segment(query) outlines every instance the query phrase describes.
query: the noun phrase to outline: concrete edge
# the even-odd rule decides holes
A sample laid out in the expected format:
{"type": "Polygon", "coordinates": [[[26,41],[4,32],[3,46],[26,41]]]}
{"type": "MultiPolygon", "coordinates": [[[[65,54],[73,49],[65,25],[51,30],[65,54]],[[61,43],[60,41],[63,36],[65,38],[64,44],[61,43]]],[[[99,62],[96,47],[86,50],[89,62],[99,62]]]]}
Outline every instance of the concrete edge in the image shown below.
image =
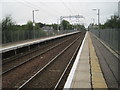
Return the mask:
{"type": "Polygon", "coordinates": [[[3,48],[0,49],[0,53],[5,52],[16,49],[26,46],[27,46],[38,43],[42,42],[53,39],[58,38],[64,36],[71,35],[79,32],[81,31],[76,31],[78,32],[74,32],[60,35],[46,38],[34,41],[30,42],[32,41],[26,43],[22,43],[14,46],[3,48]]]}
{"type": "Polygon", "coordinates": [[[66,82],[64,86],[64,88],[70,88],[74,75],[75,71],[77,67],[78,62],[80,58],[81,53],[83,48],[83,46],[85,42],[88,32],[86,32],[86,34],[82,42],[81,46],[79,50],[76,58],[72,68],[66,82]]]}

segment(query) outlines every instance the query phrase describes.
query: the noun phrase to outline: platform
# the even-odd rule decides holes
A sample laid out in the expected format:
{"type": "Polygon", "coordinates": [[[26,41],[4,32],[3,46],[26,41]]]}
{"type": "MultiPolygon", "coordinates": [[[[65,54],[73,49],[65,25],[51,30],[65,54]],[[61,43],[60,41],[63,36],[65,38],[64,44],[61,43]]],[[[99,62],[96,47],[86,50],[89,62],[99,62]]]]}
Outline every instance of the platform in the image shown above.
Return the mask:
{"type": "Polygon", "coordinates": [[[117,78],[116,74],[118,74],[118,70],[117,67],[118,67],[116,63],[118,59],[115,55],[116,54],[112,55],[114,54],[109,50],[105,48],[107,47],[101,45],[104,44],[100,42],[96,36],[89,32],[87,32],[84,39],[80,49],[77,56],[70,73],[65,84],[64,88],[87,88],[91,90],[97,88],[105,88],[103,89],[108,90],[108,88],[118,88],[118,83],[116,79],[117,78]],[[106,56],[106,51],[108,54],[111,53],[113,54],[109,55],[114,61],[113,65],[111,62],[111,67],[107,67],[109,66],[103,58],[104,57],[106,56]],[[100,55],[100,51],[103,50],[104,48],[104,55],[100,55]],[[110,72],[110,69],[113,69],[113,71],[111,70],[110,72]],[[115,76],[114,74],[115,72],[115,76]],[[101,50],[98,50],[99,49],[101,50]],[[112,68],[113,67],[115,68],[112,68]],[[113,81],[110,81],[111,80],[113,81]]]}
{"type": "Polygon", "coordinates": [[[1,47],[3,48],[0,48],[0,52],[5,52],[16,49],[27,46],[35,44],[42,42],[43,42],[54,39],[59,38],[61,37],[71,35],[79,32],[81,31],[76,31],[74,32],[68,33],[54,36],[44,38],[32,40],[28,40],[24,42],[18,42],[13,44],[9,44],[4,46],[1,47]]]}

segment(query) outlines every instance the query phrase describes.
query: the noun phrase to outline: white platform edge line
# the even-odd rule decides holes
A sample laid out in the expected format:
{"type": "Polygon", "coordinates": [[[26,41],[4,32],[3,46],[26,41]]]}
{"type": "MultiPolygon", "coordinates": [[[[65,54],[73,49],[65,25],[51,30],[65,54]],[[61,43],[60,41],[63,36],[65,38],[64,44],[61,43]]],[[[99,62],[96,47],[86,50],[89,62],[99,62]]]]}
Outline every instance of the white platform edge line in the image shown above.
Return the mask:
{"type": "Polygon", "coordinates": [[[86,36],[87,38],[88,31],[87,31],[82,43],[81,47],[80,48],[74,63],[69,75],[66,82],[64,86],[64,88],[70,88],[72,82],[75,72],[75,71],[77,67],[77,65],[79,61],[80,57],[83,47],[83,46],[85,42],[86,36]]]}
{"type": "Polygon", "coordinates": [[[80,32],[78,31],[70,33],[69,33],[56,36],[46,38],[39,40],[25,43],[13,46],[5,48],[0,49],[0,52],[5,52],[13,49],[14,47],[16,49],[21,47],[24,46],[30,45],[38,42],[42,42],[43,41],[52,39],[57,38],[68,35],[74,34],[80,32]]]}

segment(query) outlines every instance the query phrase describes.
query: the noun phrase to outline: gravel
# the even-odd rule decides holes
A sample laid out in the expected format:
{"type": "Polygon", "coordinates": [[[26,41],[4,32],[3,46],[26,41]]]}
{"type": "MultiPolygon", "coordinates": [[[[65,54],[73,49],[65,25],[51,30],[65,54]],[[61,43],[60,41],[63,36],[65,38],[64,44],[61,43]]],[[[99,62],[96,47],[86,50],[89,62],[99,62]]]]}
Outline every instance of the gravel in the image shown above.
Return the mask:
{"type": "MultiPolygon", "coordinates": [[[[32,60],[27,63],[24,63],[26,64],[20,66],[20,67],[13,70],[7,73],[2,76],[2,84],[3,88],[16,88],[18,87],[28,79],[40,69],[53,58],[61,51],[66,47],[70,44],[69,43],[79,36],[81,34],[77,34],[70,36],[73,38],[70,40],[65,42],[64,44],[60,45],[58,46],[60,47],[57,47],[44,54],[41,55],[33,60],[32,60]]],[[[56,72],[56,70],[52,70],[49,72],[56,72]]],[[[22,59],[25,57],[21,58],[20,57],[20,61],[22,61],[22,59]]],[[[61,71],[57,70],[58,73],[61,71]]],[[[72,53],[68,52],[70,53],[66,55],[68,55],[72,53]]],[[[39,51],[38,53],[40,53],[39,51]]]]}

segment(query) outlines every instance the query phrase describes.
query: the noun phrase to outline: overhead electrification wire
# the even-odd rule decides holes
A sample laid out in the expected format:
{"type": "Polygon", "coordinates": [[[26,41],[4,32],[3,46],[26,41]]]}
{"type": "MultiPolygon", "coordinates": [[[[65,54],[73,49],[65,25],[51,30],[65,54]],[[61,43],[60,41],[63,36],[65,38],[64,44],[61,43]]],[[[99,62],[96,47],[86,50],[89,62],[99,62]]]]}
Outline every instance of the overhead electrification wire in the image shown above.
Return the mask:
{"type": "Polygon", "coordinates": [[[54,13],[54,14],[49,11],[44,9],[39,6],[33,4],[28,1],[24,0],[22,0],[24,3],[29,5],[35,7],[40,10],[40,9],[44,11],[48,11],[44,13],[49,14],[55,17],[58,15],[54,13]]]}
{"type": "Polygon", "coordinates": [[[30,5],[25,3],[18,0],[16,1],[20,1],[18,2],[25,5],[24,6],[28,7],[32,9],[35,8],[33,9],[38,9],[30,5]]]}
{"type": "Polygon", "coordinates": [[[66,2],[62,2],[62,3],[68,10],[71,14],[74,14],[70,8],[64,3],[66,2]]]}
{"type": "Polygon", "coordinates": [[[52,18],[56,18],[56,15],[51,14],[50,12],[45,12],[45,10],[41,9],[41,7],[37,7],[38,6],[32,5],[32,4],[26,1],[25,0],[21,1],[20,0],[17,0],[20,4],[24,5],[24,6],[29,7],[31,10],[40,10],[41,11],[41,14],[44,14],[42,15],[43,16],[43,15],[46,16],[47,18],[51,18],[52,17],[52,18]],[[44,13],[42,13],[42,11],[44,11],[44,13]],[[45,13],[46,13],[46,14],[45,13]]]}
{"type": "Polygon", "coordinates": [[[74,5],[76,3],[71,2],[68,2],[68,5],[73,7],[69,7],[72,8],[72,12],[73,11],[75,15],[79,14],[77,11],[78,8],[75,8],[74,5]],[[70,4],[72,3],[72,5],[70,4]]]}
{"type": "Polygon", "coordinates": [[[56,10],[56,8],[52,8],[47,6],[49,5],[47,5],[43,2],[39,3],[41,4],[49,8],[51,8],[52,12],[53,11],[59,15],[63,14],[59,12],[61,10],[56,10]]]}

